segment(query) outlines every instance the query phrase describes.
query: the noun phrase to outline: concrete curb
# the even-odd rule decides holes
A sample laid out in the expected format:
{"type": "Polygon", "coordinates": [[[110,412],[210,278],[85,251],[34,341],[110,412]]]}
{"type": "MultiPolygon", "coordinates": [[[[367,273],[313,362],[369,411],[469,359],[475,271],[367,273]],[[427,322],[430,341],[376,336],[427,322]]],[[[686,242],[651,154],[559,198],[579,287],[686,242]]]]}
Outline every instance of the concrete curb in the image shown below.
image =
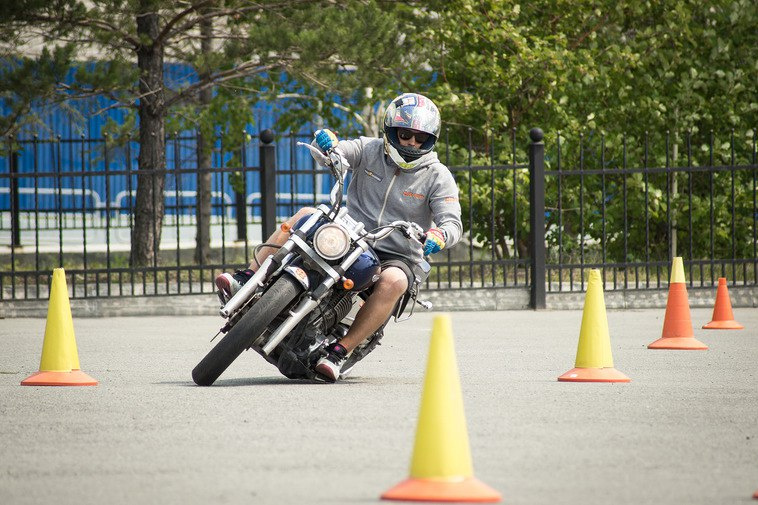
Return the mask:
{"type": "MultiPolygon", "coordinates": [[[[72,317],[164,316],[218,315],[218,300],[215,294],[196,295],[125,297],[70,299],[72,317]]],[[[479,311],[524,310],[529,308],[530,293],[528,288],[508,288],[502,289],[478,288],[423,291],[421,297],[432,302],[434,311],[479,311]]],[[[667,288],[655,289],[608,291],[604,293],[606,309],[619,309],[665,308],[668,294],[667,288]]],[[[46,317],[48,300],[9,300],[0,304],[0,318],[46,317]]],[[[548,310],[582,310],[584,303],[585,292],[581,291],[568,292],[547,292],[546,303],[548,310]]],[[[730,287],[729,292],[733,308],[758,307],[758,287],[730,287]]],[[[712,288],[688,288],[690,307],[712,308],[715,298],[716,286],[712,288]]]]}

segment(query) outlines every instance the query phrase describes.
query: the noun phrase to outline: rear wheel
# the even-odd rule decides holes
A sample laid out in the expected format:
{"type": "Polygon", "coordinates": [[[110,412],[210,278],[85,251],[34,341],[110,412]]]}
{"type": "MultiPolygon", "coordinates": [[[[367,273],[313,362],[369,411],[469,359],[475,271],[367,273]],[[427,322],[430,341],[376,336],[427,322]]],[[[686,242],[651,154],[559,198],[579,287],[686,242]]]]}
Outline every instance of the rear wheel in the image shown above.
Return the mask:
{"type": "Polygon", "coordinates": [[[301,284],[288,275],[284,275],[278,279],[203,359],[192,371],[193,382],[201,386],[210,386],[227,369],[230,364],[262,334],[271,323],[295,298],[303,289],[301,284]]]}

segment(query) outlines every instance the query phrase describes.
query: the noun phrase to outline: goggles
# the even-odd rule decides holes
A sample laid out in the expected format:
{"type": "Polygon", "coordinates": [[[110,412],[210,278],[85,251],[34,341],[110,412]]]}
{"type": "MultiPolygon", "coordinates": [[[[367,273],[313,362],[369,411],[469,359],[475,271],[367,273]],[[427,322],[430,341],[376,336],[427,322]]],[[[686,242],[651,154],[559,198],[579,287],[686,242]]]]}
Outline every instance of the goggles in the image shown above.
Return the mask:
{"type": "Polygon", "coordinates": [[[398,128],[397,133],[399,139],[407,141],[413,139],[415,136],[415,141],[420,144],[422,144],[428,140],[430,136],[430,133],[415,131],[410,129],[402,128],[398,128]]]}

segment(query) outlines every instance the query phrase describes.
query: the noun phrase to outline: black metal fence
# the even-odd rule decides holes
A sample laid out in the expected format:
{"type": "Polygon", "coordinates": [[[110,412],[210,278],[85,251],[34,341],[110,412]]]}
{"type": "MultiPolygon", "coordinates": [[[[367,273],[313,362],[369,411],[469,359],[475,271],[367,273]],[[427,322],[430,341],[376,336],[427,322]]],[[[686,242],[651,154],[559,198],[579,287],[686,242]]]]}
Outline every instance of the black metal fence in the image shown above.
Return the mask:
{"type": "MultiPolygon", "coordinates": [[[[710,286],[723,276],[732,284],[758,285],[755,135],[719,142],[712,133],[705,140],[695,135],[629,138],[575,137],[549,132],[543,144],[542,131],[531,130],[530,141],[511,130],[501,141],[491,134],[484,143],[472,140],[472,132],[446,132],[440,140],[440,156],[459,182],[465,234],[461,243],[436,255],[426,289],[531,288],[533,307],[544,307],[546,293],[583,290],[588,268],[601,268],[608,290],[659,288],[666,285],[672,257],[683,256],[689,285],[710,286]]],[[[197,169],[196,138],[176,135],[167,140],[167,169],[151,171],[152,178],[165,178],[165,212],[160,249],[150,266],[130,266],[137,175],[135,142],[107,139],[7,139],[0,155],[0,299],[46,299],[52,267],[65,267],[73,298],[212,293],[215,274],[249,263],[256,245],[274,229],[276,219],[292,215],[299,207],[326,201],[333,181],[296,142],[310,139],[291,134],[274,139],[268,132],[249,136],[238,146],[215,145],[211,169],[197,169]],[[210,249],[204,261],[197,261],[198,178],[209,172],[211,177],[210,249]]]]}
{"type": "Polygon", "coordinates": [[[699,135],[691,132],[679,135],[670,132],[657,136],[646,133],[635,140],[626,136],[565,139],[559,132],[555,137],[555,148],[548,162],[555,168],[546,169],[546,241],[548,249],[546,264],[547,290],[552,291],[584,290],[587,268],[601,268],[608,290],[631,289],[657,289],[667,285],[672,258],[681,256],[684,262],[686,278],[691,287],[715,286],[719,277],[726,277],[730,285],[758,285],[758,257],[756,189],[756,138],[754,129],[740,138],[732,131],[726,139],[717,139],[713,132],[699,135]]]}

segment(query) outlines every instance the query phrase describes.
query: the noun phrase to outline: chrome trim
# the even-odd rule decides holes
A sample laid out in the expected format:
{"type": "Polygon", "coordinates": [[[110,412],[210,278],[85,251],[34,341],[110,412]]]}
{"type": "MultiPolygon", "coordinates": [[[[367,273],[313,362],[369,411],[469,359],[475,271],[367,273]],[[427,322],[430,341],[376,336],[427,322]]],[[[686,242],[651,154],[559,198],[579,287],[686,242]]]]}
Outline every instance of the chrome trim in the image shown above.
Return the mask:
{"type": "MultiPolygon", "coordinates": [[[[298,230],[304,233],[306,233],[317,223],[320,218],[328,212],[328,207],[322,204],[318,206],[316,212],[312,213],[309,218],[298,230]]],[[[294,229],[289,233],[293,233],[295,231],[294,229]]],[[[291,235],[290,239],[291,237],[295,235],[291,235]]]]}
{"type": "Polygon", "coordinates": [[[303,240],[296,235],[292,235],[291,239],[307,257],[317,263],[320,268],[329,276],[336,279],[340,277],[338,273],[317,254],[312,254],[313,249],[303,240]]]}
{"type": "MultiPolygon", "coordinates": [[[[357,247],[355,247],[351,253],[347,256],[345,258],[340,265],[340,267],[343,271],[347,271],[357,260],[368,248],[367,242],[361,240],[356,243],[357,247]]],[[[335,281],[340,278],[339,275],[335,281]]]]}
{"type": "Polygon", "coordinates": [[[308,278],[307,273],[301,267],[288,265],[289,266],[284,267],[284,271],[288,273],[296,280],[307,290],[308,290],[310,286],[310,282],[308,278]]]}
{"type": "Polygon", "coordinates": [[[245,283],[225,305],[220,310],[220,315],[223,317],[228,318],[251,297],[260,286],[262,286],[261,282],[265,276],[265,273],[272,261],[270,255],[263,263],[258,270],[249,281],[245,283]]]}
{"type": "Polygon", "coordinates": [[[262,352],[267,355],[274,349],[305,316],[317,306],[319,302],[310,298],[306,297],[301,302],[296,309],[289,312],[290,316],[280,325],[268,341],[262,348],[262,352]]]}
{"type": "MultiPolygon", "coordinates": [[[[255,292],[260,287],[262,287],[265,281],[265,274],[273,260],[269,255],[251,279],[243,285],[237,293],[221,308],[219,312],[222,317],[228,318],[245,303],[255,292]]],[[[279,251],[283,249],[290,253],[295,244],[288,240],[279,251]]]]}
{"type": "Polygon", "coordinates": [[[330,260],[336,260],[342,258],[350,250],[351,240],[349,234],[343,225],[333,222],[322,226],[314,233],[313,240],[313,249],[323,258],[330,260]],[[337,229],[341,234],[342,243],[341,246],[342,251],[335,255],[331,255],[325,254],[319,241],[319,236],[331,229],[337,229]]]}

